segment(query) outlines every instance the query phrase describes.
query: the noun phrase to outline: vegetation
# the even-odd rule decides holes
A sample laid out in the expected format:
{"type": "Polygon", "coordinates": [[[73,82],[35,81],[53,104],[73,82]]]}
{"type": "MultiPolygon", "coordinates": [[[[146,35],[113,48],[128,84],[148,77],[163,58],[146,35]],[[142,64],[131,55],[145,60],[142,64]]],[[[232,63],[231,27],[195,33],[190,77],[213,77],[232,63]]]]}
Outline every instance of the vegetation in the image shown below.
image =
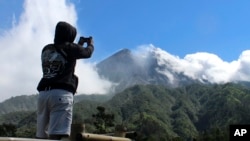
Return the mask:
{"type": "Polygon", "coordinates": [[[36,98],[37,100],[37,95],[25,96],[27,95],[21,95],[23,96],[11,97],[11,98],[7,100],[2,103],[0,103],[0,115],[2,115],[7,114],[11,112],[26,111],[34,111],[36,108],[37,103],[36,98]]]}
{"type": "Polygon", "coordinates": [[[114,127],[114,116],[113,114],[109,114],[105,112],[105,108],[101,106],[98,106],[97,108],[98,112],[97,114],[93,114],[94,122],[93,121],[96,130],[95,133],[100,134],[109,133],[109,129],[110,127],[114,127]]]}
{"type": "MultiPolygon", "coordinates": [[[[107,125],[103,124],[105,120],[104,115],[109,115],[106,113],[112,113],[110,119],[114,125],[125,125],[128,131],[136,131],[138,135],[136,140],[150,141],[155,140],[190,141],[194,140],[199,141],[213,141],[217,140],[224,141],[228,141],[229,133],[228,134],[230,124],[250,124],[250,118],[249,114],[250,106],[250,85],[247,83],[241,83],[237,84],[231,83],[220,85],[214,84],[212,85],[194,84],[183,87],[175,88],[170,88],[157,85],[137,85],[125,90],[122,92],[115,95],[110,99],[99,101],[98,100],[84,99],[78,102],[74,106],[74,111],[73,122],[78,123],[85,123],[86,131],[92,133],[97,132],[114,132],[114,128],[109,128],[107,125]],[[102,128],[98,125],[105,125],[106,127],[102,128]]],[[[17,111],[10,113],[1,115],[0,118],[1,124],[0,128],[1,136],[9,136],[34,137],[36,118],[35,110],[25,112],[21,111],[17,111]],[[11,128],[7,128],[9,124],[11,128]]]]}
{"type": "Polygon", "coordinates": [[[17,127],[15,125],[11,124],[3,124],[1,125],[0,126],[0,136],[8,136],[15,137],[16,135],[17,127]]]}

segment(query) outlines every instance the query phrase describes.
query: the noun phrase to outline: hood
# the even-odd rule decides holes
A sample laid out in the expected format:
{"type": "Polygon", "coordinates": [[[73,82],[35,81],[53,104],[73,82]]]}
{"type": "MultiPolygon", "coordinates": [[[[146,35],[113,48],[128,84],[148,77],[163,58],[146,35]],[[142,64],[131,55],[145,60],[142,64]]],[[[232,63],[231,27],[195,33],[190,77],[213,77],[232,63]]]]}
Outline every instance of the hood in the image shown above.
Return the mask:
{"type": "Polygon", "coordinates": [[[64,22],[60,21],[62,22],[58,22],[56,26],[55,32],[54,43],[56,44],[60,44],[66,42],[70,42],[72,43],[75,39],[77,33],[76,28],[69,24],[70,23],[64,22]]]}

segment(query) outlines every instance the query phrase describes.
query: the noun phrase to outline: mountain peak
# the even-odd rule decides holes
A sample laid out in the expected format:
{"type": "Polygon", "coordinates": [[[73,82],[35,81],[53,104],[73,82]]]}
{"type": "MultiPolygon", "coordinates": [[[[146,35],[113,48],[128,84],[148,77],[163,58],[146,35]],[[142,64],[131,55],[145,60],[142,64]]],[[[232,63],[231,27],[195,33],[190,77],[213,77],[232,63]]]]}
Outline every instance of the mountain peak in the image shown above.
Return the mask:
{"type": "Polygon", "coordinates": [[[103,66],[103,64],[110,66],[111,68],[113,67],[109,65],[113,65],[111,64],[118,62],[122,62],[122,63],[126,62],[133,59],[132,58],[131,52],[130,50],[125,48],[126,49],[122,49],[112,55],[106,59],[97,64],[97,67],[99,67],[103,66]]]}
{"type": "Polygon", "coordinates": [[[125,48],[120,50],[116,53],[131,53],[131,51],[129,49],[125,48]]]}
{"type": "MultiPolygon", "coordinates": [[[[136,53],[131,51],[128,49],[123,49],[117,52],[101,62],[97,64],[98,74],[116,84],[115,89],[119,91],[137,84],[155,84],[164,85],[168,86],[175,87],[192,83],[196,80],[191,79],[183,73],[173,70],[171,59],[162,58],[161,53],[155,49],[150,48],[150,50],[146,50],[146,52],[141,51],[136,53]]],[[[169,57],[168,53],[166,56],[169,57]]]]}
{"type": "Polygon", "coordinates": [[[121,50],[117,52],[113,55],[110,57],[127,57],[131,55],[131,51],[130,50],[125,48],[126,49],[121,49],[121,50]]]}

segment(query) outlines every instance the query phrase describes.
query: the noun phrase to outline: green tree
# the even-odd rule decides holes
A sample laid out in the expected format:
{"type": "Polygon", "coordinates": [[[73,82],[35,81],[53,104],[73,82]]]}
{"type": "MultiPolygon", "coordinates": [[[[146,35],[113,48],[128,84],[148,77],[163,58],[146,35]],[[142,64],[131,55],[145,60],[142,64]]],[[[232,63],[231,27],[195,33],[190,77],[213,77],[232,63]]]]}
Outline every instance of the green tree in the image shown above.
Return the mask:
{"type": "Polygon", "coordinates": [[[94,125],[96,129],[96,133],[102,134],[105,133],[110,132],[109,128],[112,127],[114,127],[114,114],[108,114],[105,112],[105,108],[101,106],[98,106],[97,108],[98,112],[99,113],[95,114],[92,115],[94,119],[94,125]]]}
{"type": "Polygon", "coordinates": [[[30,126],[32,125],[28,126],[24,126],[17,129],[16,134],[17,137],[31,138],[35,138],[36,128],[36,126],[30,126]]]}
{"type": "Polygon", "coordinates": [[[0,136],[7,137],[15,137],[16,136],[15,131],[16,133],[17,127],[13,124],[4,124],[0,125],[0,136]]]}

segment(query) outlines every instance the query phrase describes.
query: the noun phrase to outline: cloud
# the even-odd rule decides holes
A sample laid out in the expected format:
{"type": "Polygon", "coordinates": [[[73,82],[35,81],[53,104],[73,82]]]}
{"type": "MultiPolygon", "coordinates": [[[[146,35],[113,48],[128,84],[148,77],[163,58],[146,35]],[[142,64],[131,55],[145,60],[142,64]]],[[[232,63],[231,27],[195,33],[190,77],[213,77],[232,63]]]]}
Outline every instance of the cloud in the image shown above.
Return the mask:
{"type": "Polygon", "coordinates": [[[250,81],[250,50],[245,50],[247,51],[243,51],[239,58],[237,62],[237,73],[234,74],[233,79],[237,80],[238,79],[245,81],[250,81]]]}
{"type": "MultiPolygon", "coordinates": [[[[0,45],[1,49],[0,56],[1,71],[0,76],[0,89],[1,97],[0,101],[4,100],[13,96],[25,94],[33,94],[37,93],[36,88],[39,81],[42,75],[41,64],[40,59],[41,51],[44,45],[48,44],[53,42],[55,25],[56,25],[58,21],[66,21],[70,23],[75,26],[77,26],[77,14],[74,5],[66,0],[25,0],[23,7],[23,12],[17,22],[15,17],[13,20],[13,24],[11,29],[3,32],[0,36],[0,45]]],[[[101,79],[95,71],[94,65],[88,64],[83,61],[78,61],[76,71],[78,76],[80,77],[79,88],[78,93],[105,93],[108,87],[112,85],[111,83],[105,80],[101,79]]]]}
{"type": "MultiPolygon", "coordinates": [[[[170,68],[172,72],[182,73],[191,78],[202,81],[206,80],[212,83],[223,83],[237,81],[250,81],[250,50],[243,51],[238,60],[230,62],[223,61],[221,58],[214,54],[205,52],[199,52],[191,54],[187,54],[184,58],[180,58],[165,51],[160,48],[153,46],[155,45],[149,44],[151,45],[145,45],[138,47],[141,49],[142,48],[146,49],[143,51],[148,51],[154,54],[157,58],[157,62],[161,69],[157,68],[158,72],[163,74],[167,76],[170,80],[174,81],[173,75],[169,71],[170,68]],[[161,68],[168,68],[164,70],[161,68]]],[[[151,53],[148,57],[153,55],[151,53]]]]}
{"type": "Polygon", "coordinates": [[[96,69],[95,64],[91,63],[83,63],[79,61],[78,61],[76,69],[76,74],[78,75],[79,79],[78,93],[93,94],[93,93],[98,94],[104,94],[110,91],[114,84],[107,80],[99,76],[96,69]]]}

